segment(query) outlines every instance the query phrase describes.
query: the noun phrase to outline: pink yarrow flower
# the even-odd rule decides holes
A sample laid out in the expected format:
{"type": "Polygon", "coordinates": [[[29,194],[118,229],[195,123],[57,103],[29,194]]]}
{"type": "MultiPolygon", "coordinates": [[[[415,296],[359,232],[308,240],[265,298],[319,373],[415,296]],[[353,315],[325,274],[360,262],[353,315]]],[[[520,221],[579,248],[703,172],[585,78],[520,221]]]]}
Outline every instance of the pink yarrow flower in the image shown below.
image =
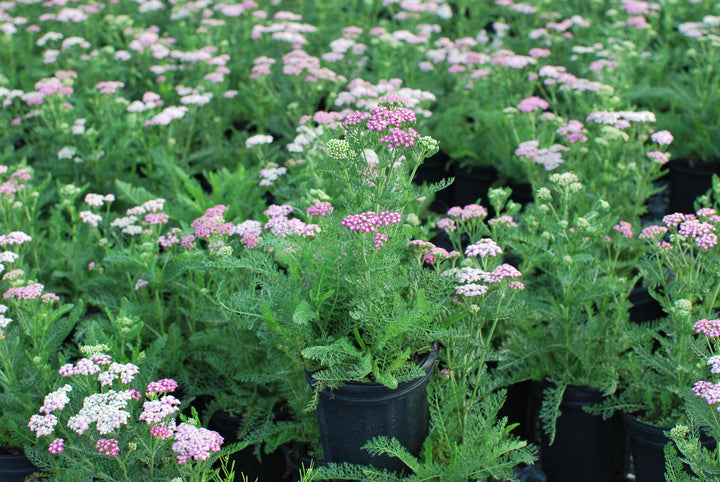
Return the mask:
{"type": "Polygon", "coordinates": [[[100,454],[107,456],[116,456],[120,453],[119,445],[119,441],[116,439],[99,439],[96,444],[96,448],[100,454]]]}
{"type": "Polygon", "coordinates": [[[482,258],[488,257],[493,257],[503,253],[502,249],[495,243],[495,241],[489,238],[484,238],[468,246],[465,251],[465,255],[468,257],[480,256],[482,258]]]}
{"type": "Polygon", "coordinates": [[[536,96],[532,96],[522,100],[518,103],[517,107],[521,112],[526,113],[537,110],[545,110],[549,107],[549,103],[547,101],[536,96]]]}
{"type": "Polygon", "coordinates": [[[664,130],[653,133],[650,138],[655,142],[660,145],[667,145],[671,144],[674,139],[673,135],[667,130],[664,130]]]}
{"type": "Polygon", "coordinates": [[[709,320],[704,318],[694,323],[693,327],[698,334],[703,334],[710,338],[715,338],[720,337],[720,319],[709,320]]]}
{"type": "Polygon", "coordinates": [[[64,439],[60,438],[56,438],[49,444],[48,448],[48,452],[54,455],[58,455],[64,451],[64,439]]]}
{"type": "Polygon", "coordinates": [[[383,247],[388,239],[387,234],[378,232],[377,229],[391,224],[396,224],[400,222],[401,218],[401,214],[397,211],[391,211],[387,210],[377,214],[373,211],[369,211],[364,213],[346,216],[341,222],[341,225],[348,227],[352,231],[360,231],[368,233],[374,233],[375,248],[383,247]]]}
{"type": "Polygon", "coordinates": [[[146,389],[146,395],[150,395],[154,393],[159,393],[174,392],[178,388],[178,384],[175,380],[166,378],[157,381],[153,381],[149,383],[146,389]]]}
{"type": "Polygon", "coordinates": [[[310,206],[306,209],[307,214],[314,216],[324,217],[332,214],[334,208],[330,202],[319,202],[314,204],[310,206]]]}
{"type": "Polygon", "coordinates": [[[48,414],[57,410],[63,410],[66,404],[70,402],[70,400],[67,394],[68,392],[72,391],[73,387],[67,384],[57,390],[46,395],[44,401],[43,405],[38,411],[48,414]]]}
{"type": "Polygon", "coordinates": [[[54,428],[57,424],[58,420],[56,416],[51,414],[45,415],[40,415],[36,414],[31,416],[28,426],[32,432],[36,432],[36,437],[38,438],[52,434],[54,432],[54,428]]]}
{"type": "Polygon", "coordinates": [[[171,395],[166,395],[156,400],[150,400],[143,403],[143,411],[137,420],[144,421],[149,425],[159,424],[165,418],[174,413],[179,411],[180,400],[171,395]]]}
{"type": "Polygon", "coordinates": [[[455,287],[456,294],[458,294],[467,297],[471,297],[484,295],[488,291],[488,287],[484,285],[475,284],[474,282],[470,284],[462,285],[455,287]]]}
{"type": "Polygon", "coordinates": [[[668,232],[668,228],[664,226],[654,225],[649,225],[642,229],[641,234],[640,232],[639,238],[644,238],[657,239],[663,236],[668,232]]]}
{"type": "Polygon", "coordinates": [[[183,464],[190,460],[207,460],[211,452],[219,452],[224,440],[222,436],[216,432],[208,430],[204,428],[199,428],[187,423],[181,423],[176,429],[174,435],[175,442],[172,446],[172,450],[176,453],[178,464],[183,464]]]}
{"type": "MultiPolygon", "coordinates": [[[[705,399],[708,405],[712,405],[720,403],[720,383],[713,383],[706,381],[698,381],[693,385],[692,392],[697,396],[705,399]]],[[[720,407],[718,407],[718,411],[720,411],[720,407]]]]}
{"type": "Polygon", "coordinates": [[[619,224],[615,225],[613,228],[627,238],[633,238],[632,226],[629,222],[625,221],[620,221],[619,224]]]}

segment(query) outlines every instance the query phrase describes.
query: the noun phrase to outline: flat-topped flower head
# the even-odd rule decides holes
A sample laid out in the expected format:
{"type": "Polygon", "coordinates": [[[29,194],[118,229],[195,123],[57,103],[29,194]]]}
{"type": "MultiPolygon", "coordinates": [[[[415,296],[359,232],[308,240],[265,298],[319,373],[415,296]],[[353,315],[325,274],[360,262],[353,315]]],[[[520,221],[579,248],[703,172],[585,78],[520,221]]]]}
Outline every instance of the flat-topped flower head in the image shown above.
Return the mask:
{"type": "Polygon", "coordinates": [[[673,135],[667,130],[664,130],[653,133],[650,138],[655,142],[660,145],[670,145],[674,139],[673,135]]]}
{"type": "Polygon", "coordinates": [[[25,286],[13,286],[3,293],[3,298],[14,298],[20,300],[31,300],[40,298],[43,293],[44,285],[37,283],[33,283],[25,286]]]}
{"type": "Polygon", "coordinates": [[[155,381],[152,381],[148,384],[145,392],[148,396],[155,393],[157,394],[169,392],[174,392],[178,388],[178,384],[175,380],[167,378],[155,381]]]}
{"type": "Polygon", "coordinates": [[[289,205],[271,205],[263,212],[266,216],[270,218],[279,217],[286,217],[293,212],[293,207],[289,205]]]}
{"type": "Polygon", "coordinates": [[[73,390],[73,386],[67,384],[57,390],[46,395],[44,401],[43,405],[38,411],[48,414],[56,410],[62,410],[69,401],[68,393],[73,390]]]}
{"type": "Polygon", "coordinates": [[[694,323],[693,327],[697,334],[703,334],[710,338],[715,338],[720,337],[720,319],[716,319],[710,320],[704,318],[694,323]]]}
{"type": "Polygon", "coordinates": [[[120,450],[119,445],[119,441],[116,439],[99,439],[96,444],[96,448],[100,454],[110,457],[110,456],[114,457],[119,455],[120,450]]]}
{"type": "Polygon", "coordinates": [[[495,241],[489,238],[484,238],[468,246],[465,250],[465,256],[472,257],[479,256],[482,258],[489,257],[493,257],[503,253],[502,249],[497,245],[495,241]]]}
{"type": "Polygon", "coordinates": [[[441,229],[447,233],[453,232],[458,228],[454,220],[449,218],[440,218],[436,223],[437,228],[441,229]]]}
{"type": "Polygon", "coordinates": [[[517,278],[522,276],[522,273],[518,269],[513,266],[506,263],[503,263],[495,268],[492,272],[488,273],[485,277],[485,281],[489,283],[498,283],[506,278],[517,278]]]}
{"type": "Polygon", "coordinates": [[[476,204],[469,204],[464,207],[460,216],[463,221],[475,218],[483,218],[487,215],[487,211],[483,206],[476,204]]]}
{"type": "Polygon", "coordinates": [[[150,400],[143,403],[143,411],[137,420],[143,421],[150,425],[157,424],[161,422],[167,417],[179,411],[180,400],[171,395],[166,395],[156,400],[150,400]]]}
{"type": "Polygon", "coordinates": [[[641,234],[640,232],[639,238],[649,238],[654,240],[663,237],[667,233],[668,229],[666,226],[653,225],[649,225],[642,229],[641,234]]]}
{"type": "Polygon", "coordinates": [[[219,452],[224,440],[222,436],[216,432],[208,430],[204,428],[199,428],[187,422],[182,422],[176,429],[174,435],[175,442],[172,446],[172,450],[176,453],[178,463],[182,465],[190,460],[207,460],[211,452],[219,452]]]}
{"type": "Polygon", "coordinates": [[[364,213],[356,214],[347,216],[341,221],[341,225],[347,227],[352,231],[375,232],[378,227],[386,226],[386,225],[400,222],[401,216],[398,211],[382,211],[379,215],[372,211],[368,211],[364,213]]]}
{"type": "Polygon", "coordinates": [[[547,101],[536,96],[532,96],[522,100],[518,103],[517,107],[520,111],[524,113],[528,113],[537,110],[545,110],[549,107],[549,103],[547,101]]]}
{"type": "Polygon", "coordinates": [[[420,138],[420,134],[411,127],[406,130],[394,127],[390,129],[390,133],[380,138],[379,140],[387,145],[389,150],[399,147],[409,148],[415,146],[416,140],[420,138]]]}
{"type": "Polygon", "coordinates": [[[681,213],[677,212],[664,216],[662,220],[665,225],[669,227],[673,227],[678,226],[684,221],[688,219],[688,215],[681,213]]]}
{"type": "Polygon", "coordinates": [[[488,289],[487,286],[474,283],[462,285],[455,287],[456,294],[461,295],[465,297],[470,297],[481,296],[487,293],[488,289]]]}
{"type": "Polygon", "coordinates": [[[48,448],[48,452],[49,452],[54,455],[58,455],[64,451],[64,439],[60,438],[56,438],[49,444],[48,448]]]}
{"type": "Polygon", "coordinates": [[[328,216],[332,213],[334,209],[331,203],[326,201],[322,201],[317,203],[313,204],[306,209],[307,214],[314,216],[324,217],[328,216]]]}
{"type": "MultiPolygon", "coordinates": [[[[698,381],[693,385],[692,392],[697,396],[705,399],[708,405],[712,405],[720,403],[720,383],[713,383],[706,381],[698,381]]],[[[718,407],[718,411],[720,411],[720,407],[718,407]]]]}
{"type": "Polygon", "coordinates": [[[613,229],[620,233],[627,238],[633,238],[632,226],[629,222],[625,221],[620,221],[617,225],[613,226],[613,229]]]}
{"type": "Polygon", "coordinates": [[[457,206],[452,207],[447,211],[447,215],[454,218],[458,218],[462,221],[464,221],[475,218],[482,218],[487,216],[487,211],[483,206],[476,204],[469,204],[463,207],[457,206]]]}

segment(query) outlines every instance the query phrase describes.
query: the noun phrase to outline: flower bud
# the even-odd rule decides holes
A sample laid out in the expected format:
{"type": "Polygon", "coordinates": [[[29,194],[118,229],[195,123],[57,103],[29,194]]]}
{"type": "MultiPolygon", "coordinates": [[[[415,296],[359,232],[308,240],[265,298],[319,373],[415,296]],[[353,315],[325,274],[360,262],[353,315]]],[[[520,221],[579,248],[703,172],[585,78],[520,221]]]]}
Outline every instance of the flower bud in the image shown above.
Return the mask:
{"type": "Polygon", "coordinates": [[[350,148],[349,144],[347,141],[340,139],[332,139],[327,142],[326,146],[326,150],[331,157],[336,160],[341,160],[346,159],[350,148]]]}
{"type": "Polygon", "coordinates": [[[690,432],[689,428],[688,427],[684,425],[678,424],[670,430],[671,437],[676,438],[685,438],[690,432]]]}
{"type": "Polygon", "coordinates": [[[439,151],[439,144],[437,140],[429,136],[422,136],[419,141],[420,146],[427,151],[425,157],[430,157],[439,151]]]}
{"type": "Polygon", "coordinates": [[[536,195],[537,199],[541,201],[549,201],[552,199],[552,195],[551,191],[547,188],[546,187],[542,187],[537,190],[536,195]]]}
{"type": "Polygon", "coordinates": [[[680,316],[685,316],[689,315],[692,309],[692,301],[685,299],[678,299],[674,304],[673,310],[680,316]]]}

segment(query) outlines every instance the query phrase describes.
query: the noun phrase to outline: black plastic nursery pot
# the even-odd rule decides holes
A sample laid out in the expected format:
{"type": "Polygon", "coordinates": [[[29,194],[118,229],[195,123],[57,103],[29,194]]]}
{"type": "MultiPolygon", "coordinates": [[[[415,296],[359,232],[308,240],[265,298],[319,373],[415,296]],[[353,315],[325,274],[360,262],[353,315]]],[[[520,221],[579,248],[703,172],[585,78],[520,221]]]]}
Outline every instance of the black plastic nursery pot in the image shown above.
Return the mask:
{"type": "Polygon", "coordinates": [[[531,398],[532,382],[528,381],[523,381],[506,386],[506,399],[504,404],[498,414],[498,418],[507,417],[509,424],[518,424],[512,431],[514,435],[529,442],[534,442],[534,433],[535,429],[531,398]]]}
{"type": "MultiPolygon", "coordinates": [[[[231,455],[229,459],[230,464],[234,461],[235,481],[243,481],[241,473],[245,475],[251,481],[258,480],[263,481],[267,480],[280,481],[287,475],[286,459],[284,454],[279,450],[269,454],[262,453],[259,461],[254,452],[254,447],[250,446],[231,455]]],[[[238,432],[243,419],[221,411],[213,413],[208,423],[208,429],[218,432],[224,439],[223,446],[233,443],[238,441],[238,432]]]]}
{"type": "MultiPolygon", "coordinates": [[[[452,176],[448,169],[449,157],[442,152],[438,152],[433,156],[424,160],[417,170],[413,182],[414,183],[421,186],[425,183],[430,184],[436,183],[452,176]]],[[[451,206],[454,201],[454,196],[455,184],[451,185],[435,193],[435,198],[430,208],[437,213],[445,213],[451,206]]]]}
{"type": "Polygon", "coordinates": [[[470,204],[475,204],[479,198],[481,204],[487,207],[489,204],[487,195],[489,190],[497,179],[498,173],[496,169],[491,166],[461,165],[455,164],[453,172],[455,179],[455,186],[454,201],[455,205],[463,207],[470,204]]]}
{"type": "MultiPolygon", "coordinates": [[[[381,384],[350,382],[335,390],[324,389],[320,392],[318,406],[316,411],[325,462],[345,462],[372,466],[397,472],[402,472],[407,468],[400,460],[385,455],[373,456],[361,448],[370,439],[380,436],[394,437],[414,455],[418,455],[429,430],[429,406],[427,400],[426,387],[434,368],[437,352],[433,350],[420,364],[426,375],[409,382],[400,383],[396,389],[390,389],[381,384]]],[[[314,385],[311,375],[307,374],[308,381],[314,385]]]]}
{"type": "MultiPolygon", "coordinates": [[[[636,482],[652,482],[665,480],[665,462],[664,449],[670,439],[664,434],[671,429],[653,426],[642,422],[630,415],[623,413],[622,418],[628,435],[636,482]]],[[[701,442],[704,447],[713,450],[716,445],[715,439],[705,436],[701,436],[701,442]]],[[[686,466],[686,471],[692,475],[690,468],[686,466]]]]}
{"type": "Polygon", "coordinates": [[[678,212],[685,213],[695,213],[694,202],[697,197],[706,193],[712,186],[712,175],[716,174],[720,175],[720,162],[709,162],[695,161],[691,162],[683,159],[669,161],[669,175],[668,173],[670,195],[669,208],[670,213],[678,212]]]}
{"type": "Polygon", "coordinates": [[[285,478],[288,482],[299,482],[300,478],[301,470],[307,471],[308,469],[323,466],[327,463],[319,459],[318,460],[299,452],[286,445],[281,445],[280,448],[285,457],[287,466],[285,478]]]}
{"type": "Polygon", "coordinates": [[[5,454],[0,454],[0,482],[23,482],[29,475],[38,470],[24,454],[15,455],[5,454]]]}
{"type": "MultiPolygon", "coordinates": [[[[603,398],[601,391],[583,386],[570,385],[566,389],[560,407],[561,414],[557,420],[555,440],[551,446],[547,437],[541,430],[540,443],[540,466],[550,482],[599,482],[622,481],[627,471],[628,452],[623,422],[619,415],[606,420],[601,417],[590,414],[583,409],[600,403],[603,398]]],[[[535,386],[537,405],[536,410],[539,411],[539,403],[542,399],[542,390],[549,385],[539,381],[535,386]]]]}
{"type": "Polygon", "coordinates": [[[650,295],[647,287],[639,286],[632,290],[629,296],[629,300],[632,305],[629,312],[629,321],[640,324],[658,319],[664,316],[664,312],[659,302],[650,295]]]}

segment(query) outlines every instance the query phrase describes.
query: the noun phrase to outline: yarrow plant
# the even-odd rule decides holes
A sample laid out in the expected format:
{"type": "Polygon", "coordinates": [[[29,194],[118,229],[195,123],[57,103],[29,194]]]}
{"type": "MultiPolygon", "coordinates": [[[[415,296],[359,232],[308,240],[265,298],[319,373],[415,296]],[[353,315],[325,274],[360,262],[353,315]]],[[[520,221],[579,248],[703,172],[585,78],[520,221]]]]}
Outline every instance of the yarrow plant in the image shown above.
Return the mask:
{"type": "Polygon", "coordinates": [[[57,294],[45,290],[45,286],[29,276],[31,270],[15,252],[21,244],[31,242],[30,237],[19,231],[0,235],[2,266],[7,266],[0,281],[1,300],[0,309],[0,412],[0,451],[11,452],[36,442],[27,428],[26,419],[37,409],[33,406],[41,401],[45,391],[53,387],[58,377],[57,371],[64,357],[62,352],[64,341],[70,334],[84,312],[84,305],[81,301],[75,305],[63,302],[57,294]]]}
{"type": "Polygon", "coordinates": [[[252,274],[257,289],[230,298],[246,300],[229,307],[247,315],[248,306],[260,306],[258,315],[282,340],[283,349],[312,373],[319,386],[336,387],[348,381],[375,381],[390,387],[423,374],[417,363],[422,354],[429,352],[436,331],[443,328],[453,292],[451,277],[441,275],[443,270],[427,267],[424,254],[409,243],[420,232],[418,216],[412,210],[421,203],[417,200],[438,187],[419,187],[410,182],[422,160],[437,151],[437,142],[414,131],[415,114],[399,96],[390,93],[368,112],[354,111],[344,118],[345,138],[328,140],[325,146],[326,154],[317,161],[319,170],[324,171],[336,181],[335,198],[321,200],[317,195],[305,206],[272,205],[265,212],[268,219],[255,234],[257,242],[249,244],[232,265],[252,274]]]}
{"type": "Polygon", "coordinates": [[[693,480],[712,480],[720,470],[717,443],[720,438],[720,383],[719,377],[720,371],[720,320],[716,319],[710,320],[703,318],[692,325],[699,336],[694,347],[697,351],[696,360],[706,365],[704,378],[694,382],[692,388],[685,391],[683,395],[687,419],[675,425],[667,434],[674,443],[665,448],[667,480],[674,482],[693,480]],[[698,478],[689,479],[683,467],[685,463],[698,478]],[[714,441],[715,447],[711,447],[710,441],[714,441]]]}
{"type": "Polygon", "coordinates": [[[137,480],[138,477],[149,480],[180,478],[193,481],[210,480],[219,472],[210,466],[222,455],[233,451],[239,447],[221,448],[224,438],[217,433],[201,427],[197,418],[182,416],[180,412],[181,401],[172,394],[179,386],[173,379],[161,379],[142,384],[143,374],[140,367],[131,363],[118,363],[105,353],[89,353],[86,357],[62,366],[59,371],[63,385],[46,395],[36,414],[31,416],[27,425],[40,441],[30,455],[38,466],[66,480],[90,477],[103,473],[115,480],[137,480]]]}
{"type": "Polygon", "coordinates": [[[544,430],[552,444],[560,401],[568,385],[586,386],[609,394],[614,392],[619,381],[619,367],[609,360],[615,360],[630,347],[623,328],[627,322],[629,304],[628,297],[635,281],[625,276],[617,255],[623,248],[626,237],[617,230],[618,220],[608,203],[591,192],[574,172],[550,174],[548,183],[536,190],[535,203],[527,208],[517,229],[511,230],[510,252],[522,260],[519,268],[525,275],[527,311],[510,329],[500,355],[499,369],[513,381],[526,379],[547,382],[551,385],[545,392],[540,415],[544,430]]]}
{"type": "Polygon", "coordinates": [[[696,346],[705,336],[714,337],[717,325],[715,309],[720,289],[714,266],[718,260],[717,231],[720,218],[714,208],[704,207],[693,213],[674,213],[664,216],[661,223],[645,226],[638,237],[644,241],[646,255],[642,258],[640,267],[642,275],[648,284],[650,293],[661,305],[665,316],[651,327],[643,326],[635,330],[633,348],[623,359],[623,389],[613,406],[649,424],[666,428],[689,423],[683,401],[687,389],[703,375],[703,368],[696,361],[696,346]]]}

